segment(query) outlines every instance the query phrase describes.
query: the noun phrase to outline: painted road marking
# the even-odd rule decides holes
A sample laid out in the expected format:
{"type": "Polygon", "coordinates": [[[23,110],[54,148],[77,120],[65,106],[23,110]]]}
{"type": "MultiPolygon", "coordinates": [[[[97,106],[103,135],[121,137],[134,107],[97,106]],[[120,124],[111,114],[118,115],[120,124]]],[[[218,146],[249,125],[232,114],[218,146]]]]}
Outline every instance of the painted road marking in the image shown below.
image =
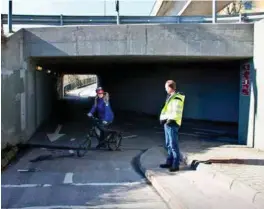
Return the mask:
{"type": "Polygon", "coordinates": [[[19,185],[5,184],[1,185],[2,188],[25,188],[44,187],[50,187],[67,185],[74,186],[129,186],[127,187],[132,186],[144,184],[148,183],[144,180],[135,182],[105,182],[85,183],[66,183],[72,181],[72,179],[70,175],[68,175],[68,177],[65,176],[64,182],[61,184],[53,184],[55,185],[49,184],[17,184],[19,185]]]}
{"type": "Polygon", "coordinates": [[[164,134],[164,132],[155,132],[158,134],[164,134]]]}
{"type": "Polygon", "coordinates": [[[62,127],[63,126],[59,124],[54,133],[50,134],[47,134],[48,137],[51,142],[53,142],[57,140],[62,136],[66,135],[64,134],[59,134],[60,131],[62,127]]]}
{"type": "Polygon", "coordinates": [[[5,185],[1,185],[2,188],[24,188],[39,187],[49,187],[53,186],[50,184],[26,184],[12,185],[9,184],[5,185]]]}
{"type": "Polygon", "coordinates": [[[165,129],[162,127],[154,127],[154,129],[165,129]]]}
{"type": "MultiPolygon", "coordinates": [[[[157,201],[153,201],[149,202],[145,202],[141,203],[141,202],[136,203],[132,203],[114,204],[96,205],[87,205],[83,206],[69,205],[61,205],[43,206],[39,206],[19,207],[14,208],[8,207],[8,209],[52,209],[56,208],[61,209],[114,209],[118,208],[127,209],[131,209],[131,208],[135,209],[150,208],[154,206],[155,205],[160,204],[160,201],[156,202],[157,201]]],[[[86,204],[90,204],[88,201],[86,204]]]]}
{"type": "Polygon", "coordinates": [[[138,135],[129,135],[131,136],[126,136],[122,137],[123,139],[134,138],[138,137],[138,135]]]}
{"type": "Polygon", "coordinates": [[[211,133],[199,132],[193,132],[196,134],[200,134],[209,135],[211,133]]]}
{"type": "Polygon", "coordinates": [[[79,186],[131,186],[143,184],[146,184],[146,181],[140,181],[138,182],[107,182],[103,183],[105,182],[91,183],[74,183],[70,185],[79,186]]]}
{"type": "Polygon", "coordinates": [[[72,141],[76,140],[76,138],[71,138],[70,141],[72,141]]]}
{"type": "Polygon", "coordinates": [[[69,150],[70,155],[71,154],[72,154],[76,153],[72,150],[69,150]]]}
{"type": "Polygon", "coordinates": [[[73,182],[73,173],[66,173],[64,180],[64,182],[62,183],[67,184],[72,184],[73,182]]]}

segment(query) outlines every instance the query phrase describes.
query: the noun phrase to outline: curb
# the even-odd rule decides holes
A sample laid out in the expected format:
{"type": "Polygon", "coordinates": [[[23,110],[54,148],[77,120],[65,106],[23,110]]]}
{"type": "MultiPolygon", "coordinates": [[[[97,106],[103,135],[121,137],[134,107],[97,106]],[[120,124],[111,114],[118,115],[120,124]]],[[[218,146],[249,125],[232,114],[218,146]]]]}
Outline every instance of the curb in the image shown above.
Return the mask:
{"type": "MultiPolygon", "coordinates": [[[[196,169],[197,171],[207,173],[208,177],[213,179],[215,181],[221,186],[229,190],[236,195],[240,197],[250,203],[256,206],[256,208],[264,208],[264,193],[256,190],[247,185],[240,181],[227,175],[215,170],[209,165],[203,164],[204,163],[199,163],[196,169]]],[[[162,198],[169,208],[173,209],[177,208],[182,209],[188,209],[184,205],[180,199],[175,199],[169,192],[165,190],[163,186],[160,182],[162,182],[162,177],[156,175],[155,172],[150,169],[146,169],[144,165],[144,159],[147,154],[148,150],[141,154],[139,160],[139,168],[157,192],[162,198]]],[[[190,156],[189,156],[185,153],[183,154],[188,157],[187,161],[189,166],[191,161],[190,156]]],[[[160,153],[164,154],[161,148],[160,153]]]]}
{"type": "Polygon", "coordinates": [[[139,160],[139,165],[138,163],[139,168],[153,187],[162,198],[166,204],[170,209],[176,209],[174,208],[181,209],[187,209],[180,201],[179,199],[172,198],[172,196],[167,192],[163,189],[162,184],[161,186],[157,180],[158,177],[150,170],[147,170],[142,164],[144,156],[145,158],[146,152],[149,150],[147,150],[141,154],[139,160]]]}
{"type": "Polygon", "coordinates": [[[263,208],[264,204],[264,193],[260,192],[256,190],[236,179],[222,173],[214,170],[208,165],[202,164],[200,163],[196,169],[196,170],[201,172],[205,172],[211,176],[211,178],[219,182],[225,187],[234,193],[238,195],[244,199],[250,202],[259,207],[262,206],[263,208]]]}

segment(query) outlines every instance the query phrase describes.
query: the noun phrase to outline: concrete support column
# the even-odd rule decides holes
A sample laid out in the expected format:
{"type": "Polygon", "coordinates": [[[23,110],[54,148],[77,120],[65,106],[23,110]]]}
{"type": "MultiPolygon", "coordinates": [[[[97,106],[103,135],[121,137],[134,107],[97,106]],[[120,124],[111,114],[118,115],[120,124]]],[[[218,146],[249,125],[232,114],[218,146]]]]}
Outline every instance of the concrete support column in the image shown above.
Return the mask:
{"type": "Polygon", "coordinates": [[[255,127],[254,134],[255,136],[254,147],[258,149],[264,150],[264,139],[263,135],[264,129],[264,79],[264,61],[263,57],[264,53],[263,43],[264,29],[264,20],[262,20],[254,24],[254,57],[253,62],[254,60],[255,76],[255,98],[256,102],[255,107],[255,127]]]}
{"type": "Polygon", "coordinates": [[[254,82],[253,83],[254,77],[254,67],[252,58],[241,62],[240,69],[240,90],[239,95],[240,93],[239,102],[239,131],[238,129],[239,144],[244,144],[250,147],[254,147],[254,139],[253,141],[254,135],[254,90],[253,86],[254,82]]]}

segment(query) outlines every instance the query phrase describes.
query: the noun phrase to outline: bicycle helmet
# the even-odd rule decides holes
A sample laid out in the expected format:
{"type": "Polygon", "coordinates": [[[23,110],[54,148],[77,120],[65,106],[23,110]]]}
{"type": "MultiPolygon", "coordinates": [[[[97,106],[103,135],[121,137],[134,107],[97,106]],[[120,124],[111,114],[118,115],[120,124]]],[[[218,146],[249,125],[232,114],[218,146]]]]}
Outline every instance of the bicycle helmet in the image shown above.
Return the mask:
{"type": "Polygon", "coordinates": [[[96,90],[97,95],[99,93],[104,93],[104,91],[102,87],[98,87],[96,90]]]}

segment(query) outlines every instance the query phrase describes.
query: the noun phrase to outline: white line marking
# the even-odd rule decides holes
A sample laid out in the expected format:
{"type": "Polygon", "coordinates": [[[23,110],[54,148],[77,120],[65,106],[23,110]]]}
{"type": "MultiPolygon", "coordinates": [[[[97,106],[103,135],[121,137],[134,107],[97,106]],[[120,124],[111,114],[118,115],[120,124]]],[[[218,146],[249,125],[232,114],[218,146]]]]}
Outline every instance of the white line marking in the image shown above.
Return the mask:
{"type": "Polygon", "coordinates": [[[57,132],[57,135],[60,131],[62,127],[62,125],[60,123],[55,131],[56,134],[57,132]]]}
{"type": "Polygon", "coordinates": [[[70,141],[73,141],[77,138],[71,138],[70,141]]]}
{"type": "Polygon", "coordinates": [[[165,128],[159,127],[154,127],[154,129],[162,129],[163,130],[165,128]]]}
{"type": "Polygon", "coordinates": [[[76,153],[72,150],[69,150],[70,155],[71,154],[72,154],[76,153]]]}
{"type": "Polygon", "coordinates": [[[64,180],[64,182],[62,183],[67,184],[72,184],[73,182],[73,173],[66,173],[64,180]]]}
{"type": "Polygon", "coordinates": [[[132,186],[136,185],[145,184],[146,182],[147,181],[143,181],[141,182],[114,182],[98,183],[74,183],[71,185],[78,186],[132,186]]]}
{"type": "Polygon", "coordinates": [[[48,134],[47,135],[47,136],[51,142],[53,142],[59,139],[60,137],[65,135],[66,134],[61,134],[59,133],[62,127],[62,126],[63,125],[59,124],[56,129],[54,133],[48,134]]]}
{"type": "Polygon", "coordinates": [[[123,139],[132,138],[138,137],[138,135],[132,135],[128,136],[124,136],[123,139]]]}
{"type": "Polygon", "coordinates": [[[12,185],[6,184],[8,185],[1,185],[2,188],[24,188],[39,187],[50,187],[53,185],[49,184],[24,184],[16,185],[12,185]]]}
{"type": "Polygon", "coordinates": [[[202,134],[209,135],[211,133],[199,132],[193,132],[196,134],[202,134]]]}
{"type": "MultiPolygon", "coordinates": [[[[25,207],[17,208],[19,207],[14,208],[10,208],[10,207],[7,209],[52,209],[56,208],[61,209],[114,209],[118,208],[127,209],[132,209],[130,208],[136,209],[149,208],[153,208],[154,205],[164,205],[160,203],[162,202],[152,201],[150,202],[136,203],[132,203],[114,204],[96,205],[78,205],[80,206],[72,205],[61,205],[43,206],[33,206],[25,207]]],[[[90,204],[90,202],[85,203],[88,204],[90,204]]]]}
{"type": "Polygon", "coordinates": [[[179,133],[179,135],[193,136],[198,137],[200,135],[189,133],[179,133]]]}
{"type": "Polygon", "coordinates": [[[72,177],[73,176],[69,175],[74,173],[67,173],[64,180],[64,183],[55,185],[47,184],[25,184],[11,185],[9,184],[1,185],[2,188],[28,188],[41,187],[45,187],[62,186],[66,185],[77,186],[133,186],[137,185],[146,184],[147,182],[143,180],[144,181],[134,182],[110,182],[100,183],[102,182],[94,183],[66,183],[68,182],[72,182],[72,177]],[[66,179],[67,174],[69,174],[67,178],[66,179]]]}

